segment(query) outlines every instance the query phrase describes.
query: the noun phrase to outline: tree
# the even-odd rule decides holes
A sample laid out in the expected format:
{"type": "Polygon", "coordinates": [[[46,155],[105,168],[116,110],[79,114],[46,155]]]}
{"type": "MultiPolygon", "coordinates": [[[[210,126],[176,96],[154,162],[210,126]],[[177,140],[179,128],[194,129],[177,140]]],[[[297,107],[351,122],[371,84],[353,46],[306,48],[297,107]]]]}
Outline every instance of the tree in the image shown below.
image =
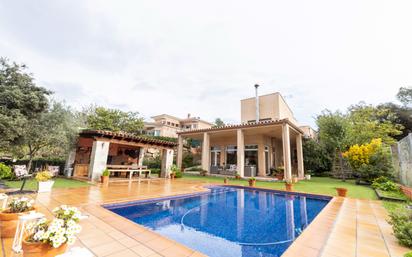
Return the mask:
{"type": "Polygon", "coordinates": [[[378,108],[372,105],[367,105],[363,103],[358,103],[360,104],[350,106],[348,110],[349,115],[348,116],[349,123],[347,139],[347,145],[364,144],[375,138],[381,138],[384,143],[389,145],[395,143],[396,141],[394,137],[403,133],[402,132],[403,126],[396,123],[397,117],[390,109],[382,107],[378,108]]]}
{"type": "MultiPolygon", "coordinates": [[[[398,135],[392,136],[397,140],[399,140],[405,137],[410,133],[412,133],[412,108],[411,108],[407,106],[402,106],[392,103],[387,103],[379,105],[376,107],[391,110],[389,111],[395,115],[394,120],[394,122],[403,126],[402,133],[398,135]]],[[[382,118],[386,119],[388,118],[384,117],[382,118]]]]}
{"type": "Polygon", "coordinates": [[[336,150],[343,151],[347,146],[347,133],[349,125],[346,115],[339,112],[332,112],[328,110],[324,110],[316,119],[316,122],[319,129],[319,141],[324,145],[326,150],[333,156],[336,150]]]}
{"type": "Polygon", "coordinates": [[[48,110],[36,116],[36,119],[28,119],[25,123],[22,134],[12,147],[15,153],[19,154],[23,157],[27,156],[29,161],[28,165],[28,169],[31,169],[33,159],[40,156],[52,157],[66,157],[67,152],[73,145],[78,132],[72,122],[72,114],[70,110],[60,103],[54,102],[48,110]]]}
{"type": "Polygon", "coordinates": [[[220,118],[216,118],[214,124],[215,127],[218,127],[225,126],[225,125],[224,121],[220,118]]]}
{"type": "Polygon", "coordinates": [[[411,104],[412,102],[412,87],[401,87],[398,92],[396,96],[399,101],[405,105],[411,104]]]}
{"type": "Polygon", "coordinates": [[[86,124],[87,128],[91,129],[102,130],[107,130],[117,132],[121,131],[136,134],[140,133],[143,128],[143,119],[140,117],[138,112],[124,112],[120,110],[116,109],[110,109],[102,107],[94,107],[92,106],[85,110],[86,124]]]}
{"type": "Polygon", "coordinates": [[[0,139],[1,137],[0,147],[4,148],[6,147],[22,136],[27,121],[37,119],[38,116],[48,108],[48,100],[47,96],[51,94],[51,92],[42,87],[39,87],[35,85],[32,75],[26,72],[26,66],[14,63],[10,64],[7,58],[0,58],[0,139]]]}
{"type": "Polygon", "coordinates": [[[331,170],[332,164],[332,159],[328,154],[323,146],[318,142],[312,139],[304,139],[302,147],[303,147],[304,161],[304,166],[306,170],[313,172],[314,175],[320,176],[331,170]]]}

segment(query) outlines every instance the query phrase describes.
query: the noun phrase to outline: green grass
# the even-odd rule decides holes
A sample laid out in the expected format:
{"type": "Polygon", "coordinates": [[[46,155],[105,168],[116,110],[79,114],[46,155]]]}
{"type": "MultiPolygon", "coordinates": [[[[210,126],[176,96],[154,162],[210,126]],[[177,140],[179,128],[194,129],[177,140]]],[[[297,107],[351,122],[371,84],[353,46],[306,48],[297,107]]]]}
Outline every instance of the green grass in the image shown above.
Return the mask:
{"type": "MultiPolygon", "coordinates": [[[[55,182],[53,186],[53,188],[75,188],[89,186],[90,184],[86,182],[71,179],[63,178],[55,178],[54,180],[55,182]]],[[[37,181],[33,179],[29,179],[31,180],[27,180],[24,188],[28,190],[37,190],[37,181]]],[[[5,185],[6,185],[12,188],[20,188],[22,183],[22,181],[5,181],[5,185]]]]}
{"type": "MultiPolygon", "coordinates": [[[[376,200],[377,197],[374,191],[371,187],[362,185],[356,185],[354,180],[347,180],[346,182],[336,179],[324,177],[314,177],[310,180],[299,181],[297,184],[294,184],[294,190],[302,192],[335,196],[337,195],[336,190],[337,187],[343,187],[348,189],[348,196],[353,198],[366,199],[372,199],[376,200]]],[[[210,183],[223,183],[223,178],[217,177],[205,177],[185,174],[182,180],[193,180],[210,183]]],[[[285,186],[283,182],[265,182],[257,181],[255,186],[273,189],[279,189],[284,190],[285,186]]],[[[248,185],[248,180],[240,180],[230,179],[229,182],[230,185],[248,185]]]]}

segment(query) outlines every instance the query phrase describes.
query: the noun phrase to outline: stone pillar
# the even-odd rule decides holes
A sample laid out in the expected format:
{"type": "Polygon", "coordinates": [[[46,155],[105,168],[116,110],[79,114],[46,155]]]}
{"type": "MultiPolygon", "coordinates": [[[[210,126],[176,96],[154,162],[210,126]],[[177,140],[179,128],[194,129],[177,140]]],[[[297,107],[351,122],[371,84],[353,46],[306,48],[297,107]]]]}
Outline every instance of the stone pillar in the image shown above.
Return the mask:
{"type": "Polygon", "coordinates": [[[110,142],[104,141],[99,141],[97,140],[93,142],[92,150],[90,160],[88,175],[90,180],[95,181],[99,181],[102,173],[105,168],[106,170],[109,150],[110,142]]]}
{"type": "Polygon", "coordinates": [[[222,166],[227,163],[226,162],[225,158],[226,156],[226,151],[225,146],[221,145],[223,146],[219,146],[221,147],[220,160],[219,162],[221,167],[222,166]]]}
{"type": "Polygon", "coordinates": [[[297,159],[298,173],[298,178],[303,179],[304,177],[304,167],[303,156],[302,139],[302,135],[300,134],[298,134],[296,138],[297,159]]]}
{"type": "Polygon", "coordinates": [[[243,130],[239,129],[237,131],[237,171],[241,177],[244,177],[245,155],[244,136],[243,130]]]}
{"type": "Polygon", "coordinates": [[[263,142],[261,140],[258,145],[258,173],[257,175],[261,177],[265,177],[266,175],[266,171],[265,154],[265,146],[263,142]]]}
{"type": "Polygon", "coordinates": [[[162,156],[161,170],[160,177],[164,178],[168,178],[170,175],[171,167],[173,164],[173,158],[174,150],[170,149],[163,149],[162,151],[161,158],[162,156]]]}
{"type": "Polygon", "coordinates": [[[202,150],[202,162],[201,160],[202,168],[203,170],[207,171],[207,174],[211,173],[210,172],[210,137],[208,133],[204,133],[203,135],[202,150]]]}
{"type": "Polygon", "coordinates": [[[182,168],[183,152],[183,137],[180,135],[178,135],[178,142],[177,155],[176,159],[177,165],[179,168],[180,169],[182,168]]]}
{"type": "Polygon", "coordinates": [[[285,122],[282,126],[282,134],[283,154],[284,172],[284,176],[285,180],[291,180],[292,178],[291,156],[290,145],[290,138],[289,125],[285,122]]]}
{"type": "Polygon", "coordinates": [[[139,166],[143,166],[143,161],[145,156],[146,150],[145,148],[141,147],[139,151],[138,167],[139,166]]]}
{"type": "Polygon", "coordinates": [[[64,175],[67,177],[69,177],[73,176],[74,165],[76,154],[76,149],[72,149],[69,153],[65,163],[64,171],[64,175]]]}

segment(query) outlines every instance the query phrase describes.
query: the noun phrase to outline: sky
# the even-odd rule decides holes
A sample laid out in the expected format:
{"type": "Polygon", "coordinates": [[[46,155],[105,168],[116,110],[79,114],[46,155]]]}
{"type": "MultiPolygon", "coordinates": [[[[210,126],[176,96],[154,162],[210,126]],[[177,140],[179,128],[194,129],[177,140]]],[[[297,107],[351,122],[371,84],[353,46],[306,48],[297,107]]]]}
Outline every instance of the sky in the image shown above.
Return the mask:
{"type": "Polygon", "coordinates": [[[62,100],[77,109],[93,104],[130,111],[137,111],[148,120],[154,115],[165,113],[183,118],[189,113],[209,121],[219,117],[229,123],[238,123],[240,119],[240,99],[254,96],[254,84],[260,84],[260,94],[279,92],[283,95],[300,123],[315,126],[314,117],[325,109],[344,111],[349,105],[364,101],[371,104],[394,101],[399,87],[412,85],[412,0],[349,0],[345,1],[329,0],[260,0],[254,1],[232,0],[173,0],[90,1],[84,0],[18,0],[14,1],[0,0],[0,55],[28,66],[38,85],[53,90],[55,99],[62,100]]]}

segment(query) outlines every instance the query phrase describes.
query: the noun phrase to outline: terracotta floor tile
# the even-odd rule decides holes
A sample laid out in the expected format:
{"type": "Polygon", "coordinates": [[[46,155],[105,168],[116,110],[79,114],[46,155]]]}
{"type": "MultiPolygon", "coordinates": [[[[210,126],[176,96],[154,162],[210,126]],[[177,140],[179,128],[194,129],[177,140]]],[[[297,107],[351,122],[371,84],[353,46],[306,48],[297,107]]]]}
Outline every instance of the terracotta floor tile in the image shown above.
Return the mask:
{"type": "Polygon", "coordinates": [[[102,244],[97,246],[91,247],[91,249],[95,255],[99,256],[110,256],[110,255],[126,249],[127,249],[125,246],[116,241],[108,243],[104,244],[102,244]]]}
{"type": "Polygon", "coordinates": [[[146,257],[157,253],[153,251],[153,250],[143,245],[140,245],[129,248],[134,252],[138,254],[138,255],[142,257],[146,257]]]}

